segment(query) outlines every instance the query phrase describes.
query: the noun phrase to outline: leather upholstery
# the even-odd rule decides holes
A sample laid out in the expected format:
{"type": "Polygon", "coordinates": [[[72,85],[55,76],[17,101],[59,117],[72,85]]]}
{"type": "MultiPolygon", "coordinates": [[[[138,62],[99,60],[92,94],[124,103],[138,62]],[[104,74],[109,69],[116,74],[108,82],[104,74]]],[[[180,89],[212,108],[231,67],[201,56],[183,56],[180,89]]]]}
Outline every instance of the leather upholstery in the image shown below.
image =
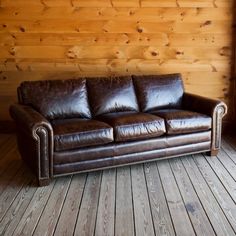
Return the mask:
{"type": "Polygon", "coordinates": [[[66,173],[68,174],[72,173],[88,171],[102,169],[109,167],[109,168],[113,167],[139,163],[156,160],[168,157],[168,158],[175,157],[187,154],[192,154],[202,152],[209,150],[211,144],[210,140],[209,142],[197,143],[175,147],[166,148],[162,149],[155,149],[151,151],[137,153],[133,153],[125,155],[108,157],[95,160],[89,160],[81,162],[77,162],[65,164],[55,164],[53,168],[54,174],[56,176],[60,176],[66,173]]]}
{"type": "Polygon", "coordinates": [[[52,176],[53,160],[53,131],[50,123],[39,113],[30,107],[18,104],[10,105],[10,113],[11,117],[15,120],[16,124],[17,132],[17,140],[20,153],[23,159],[34,171],[39,181],[43,181],[44,179],[48,179],[52,176]]]}
{"type": "Polygon", "coordinates": [[[138,99],[140,105],[141,111],[145,112],[149,112],[155,110],[169,108],[180,108],[182,103],[182,99],[184,91],[182,80],[180,74],[171,74],[169,75],[159,75],[133,76],[133,79],[138,99]]]}
{"type": "Polygon", "coordinates": [[[184,93],[183,100],[183,108],[199,112],[203,114],[205,114],[211,117],[212,119],[212,134],[211,151],[215,151],[220,149],[221,141],[222,117],[223,118],[227,112],[227,108],[226,104],[220,101],[221,100],[212,99],[188,93],[184,93]]]}
{"type": "Polygon", "coordinates": [[[54,143],[55,151],[69,150],[82,147],[86,147],[105,144],[113,142],[113,128],[103,122],[98,121],[94,120],[82,119],[65,119],[63,120],[56,120],[52,121],[52,125],[54,133],[54,143]]]}
{"type": "Polygon", "coordinates": [[[10,107],[10,114],[16,123],[18,146],[22,157],[32,168],[36,175],[40,185],[49,183],[50,178],[63,175],[105,168],[166,158],[207,151],[216,154],[220,147],[222,118],[227,113],[227,107],[223,102],[183,92],[183,85],[179,74],[160,76],[141,76],[110,78],[85,78],[63,81],[48,81],[24,82],[18,89],[18,98],[21,105],[17,104],[10,107]],[[90,109],[95,117],[92,121],[90,109]],[[138,101],[141,108],[142,112],[139,111],[138,101]]]}
{"type": "Polygon", "coordinates": [[[21,103],[23,104],[32,106],[34,108],[45,117],[49,119],[58,119],[78,117],[83,118],[91,118],[90,108],[88,102],[86,86],[86,79],[75,79],[73,80],[63,80],[41,81],[27,81],[22,83],[18,91],[18,95],[21,99],[21,103]]]}
{"type": "Polygon", "coordinates": [[[187,111],[189,110],[171,109],[163,109],[165,110],[161,110],[152,112],[152,114],[158,115],[159,116],[165,119],[166,126],[166,130],[168,134],[180,134],[191,133],[208,130],[212,128],[211,127],[212,120],[209,116],[195,112],[187,111]]]}
{"type": "Polygon", "coordinates": [[[178,135],[170,135],[172,136],[165,135],[155,138],[141,140],[137,140],[128,142],[113,142],[106,145],[95,146],[83,148],[76,149],[67,151],[54,152],[54,164],[63,164],[79,162],[91,160],[102,159],[107,157],[118,156],[134,153],[139,153],[159,149],[163,149],[173,147],[177,147],[190,144],[207,142],[211,140],[211,131],[206,131],[204,132],[200,132],[192,134],[184,134],[180,136],[178,135]]]}
{"type": "Polygon", "coordinates": [[[137,101],[133,85],[132,80],[130,76],[120,77],[93,78],[87,79],[89,99],[91,106],[92,111],[94,116],[96,116],[107,113],[125,111],[137,111],[139,110],[137,101]]]}
{"type": "Polygon", "coordinates": [[[97,117],[97,119],[101,120],[107,123],[113,127],[114,131],[114,136],[115,141],[120,142],[134,140],[138,140],[148,138],[157,137],[163,135],[165,132],[165,126],[164,121],[162,118],[148,114],[132,112],[121,112],[117,113],[110,113],[97,117]]]}

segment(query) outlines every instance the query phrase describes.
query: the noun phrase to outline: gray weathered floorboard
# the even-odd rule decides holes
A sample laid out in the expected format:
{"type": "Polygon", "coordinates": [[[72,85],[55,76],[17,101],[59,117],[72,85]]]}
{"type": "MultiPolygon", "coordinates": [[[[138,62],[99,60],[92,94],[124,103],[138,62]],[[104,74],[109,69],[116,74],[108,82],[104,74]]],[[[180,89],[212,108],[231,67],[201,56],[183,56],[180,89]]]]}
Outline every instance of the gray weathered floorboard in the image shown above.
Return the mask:
{"type": "MultiPolygon", "coordinates": [[[[234,235],[234,232],[230,224],[224,214],[222,210],[211,191],[208,186],[200,171],[197,167],[196,163],[194,161],[191,157],[185,157],[187,158],[182,158],[183,163],[194,187],[200,200],[213,227],[217,235],[234,235]]],[[[201,155],[194,155],[196,156],[195,161],[196,161],[201,158],[201,155]]]]}
{"type": "Polygon", "coordinates": [[[131,178],[130,167],[122,167],[117,169],[117,174],[116,195],[116,204],[115,235],[118,236],[127,236],[125,235],[133,236],[134,234],[134,229],[133,208],[132,197],[131,178]]]}
{"type": "Polygon", "coordinates": [[[89,173],[87,179],[81,204],[80,210],[78,215],[77,222],[75,230],[75,235],[82,236],[93,235],[95,226],[97,209],[100,190],[100,184],[101,180],[102,172],[98,171],[100,172],[95,172],[89,173]]]}
{"type": "Polygon", "coordinates": [[[179,236],[184,235],[195,235],[195,233],[190,220],[184,204],[179,191],[178,187],[176,183],[169,164],[168,160],[166,160],[161,162],[157,162],[158,170],[159,168],[160,175],[163,185],[164,190],[166,195],[167,202],[170,210],[170,212],[173,222],[176,234],[179,236]]]}
{"type": "Polygon", "coordinates": [[[166,236],[179,235],[183,236],[200,235],[223,235],[236,235],[236,170],[236,137],[224,137],[222,143],[222,149],[216,157],[211,157],[201,154],[137,165],[123,167],[59,178],[52,180],[49,186],[37,188],[34,176],[20,159],[19,153],[16,147],[16,140],[14,135],[0,135],[0,235],[8,236],[15,235],[67,235],[88,236],[92,235],[101,236],[109,235],[124,236],[147,235],[166,236]]]}
{"type": "Polygon", "coordinates": [[[158,170],[157,171],[157,166],[152,163],[146,163],[144,166],[148,191],[149,195],[151,208],[153,219],[156,235],[164,235],[168,236],[175,235],[174,229],[172,223],[169,211],[164,192],[161,182],[158,170]]]}
{"type": "Polygon", "coordinates": [[[176,181],[180,191],[187,211],[191,220],[193,226],[197,235],[207,236],[210,235],[215,235],[214,231],[208,219],[195,191],[187,174],[183,166],[183,165],[179,159],[175,159],[170,162],[176,181]]]}
{"type": "Polygon", "coordinates": [[[155,233],[153,225],[151,211],[148,196],[145,179],[143,168],[143,165],[135,165],[131,166],[132,187],[133,193],[134,211],[136,234],[138,236],[150,236],[155,235],[155,233]]]}

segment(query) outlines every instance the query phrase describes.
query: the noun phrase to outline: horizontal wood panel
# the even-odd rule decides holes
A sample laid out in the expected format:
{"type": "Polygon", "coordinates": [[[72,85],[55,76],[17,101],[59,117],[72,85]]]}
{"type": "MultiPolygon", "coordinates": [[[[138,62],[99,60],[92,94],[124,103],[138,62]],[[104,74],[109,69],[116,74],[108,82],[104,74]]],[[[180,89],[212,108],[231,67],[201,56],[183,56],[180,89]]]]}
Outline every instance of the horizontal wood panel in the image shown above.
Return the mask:
{"type": "Polygon", "coordinates": [[[67,6],[90,7],[208,7],[212,8],[221,7],[226,7],[233,4],[233,0],[190,0],[164,0],[166,1],[160,0],[56,0],[58,1],[52,0],[33,0],[35,1],[27,0],[20,0],[16,1],[6,0],[2,0],[0,5],[4,7],[7,6],[24,6],[28,5],[39,6],[46,6],[50,7],[61,6],[67,6]]]}
{"type": "Polygon", "coordinates": [[[226,46],[216,47],[203,47],[199,48],[189,47],[159,47],[154,45],[152,46],[70,46],[66,47],[58,46],[28,46],[0,47],[0,58],[16,58],[16,59],[20,58],[25,59],[25,58],[34,59],[40,58],[51,59],[61,59],[65,58],[74,59],[114,59],[118,58],[123,59],[196,59],[216,59],[214,58],[224,59],[231,58],[231,48],[226,46]]]}
{"type": "Polygon", "coordinates": [[[231,21],[223,20],[210,20],[198,22],[175,22],[174,20],[165,22],[146,21],[142,20],[134,22],[128,22],[124,20],[117,21],[115,20],[102,20],[98,21],[86,20],[60,20],[51,20],[23,21],[13,20],[9,20],[1,21],[0,32],[32,32],[37,33],[38,31],[47,33],[52,31],[56,33],[71,33],[75,32],[86,33],[156,33],[160,32],[175,33],[219,33],[232,34],[231,24],[230,26],[231,21]]]}
{"type": "Polygon", "coordinates": [[[55,19],[60,20],[63,14],[63,20],[82,20],[116,20],[127,21],[129,22],[142,20],[143,21],[168,22],[168,21],[183,22],[195,22],[208,21],[209,19],[232,20],[233,16],[232,8],[201,8],[197,7],[193,8],[151,8],[153,7],[145,8],[102,8],[94,7],[96,8],[84,7],[46,7],[42,5],[38,7],[33,6],[29,8],[21,7],[10,7],[0,8],[0,20],[4,21],[7,20],[12,20],[13,16],[17,20],[50,20],[55,19]]]}
{"type": "Polygon", "coordinates": [[[16,101],[16,87],[25,80],[66,79],[81,76],[100,76],[140,74],[162,74],[179,72],[183,74],[184,83],[187,91],[224,100],[229,106],[229,116],[225,119],[230,119],[233,112],[231,105],[233,84],[231,75],[234,44],[232,35],[234,28],[233,22],[235,9],[234,0],[104,0],[15,0],[1,0],[0,5],[0,120],[9,120],[8,108],[11,103],[16,101]]]}
{"type": "Polygon", "coordinates": [[[20,60],[15,62],[10,59],[1,62],[0,67],[0,71],[36,71],[40,70],[49,71],[73,71],[90,72],[94,70],[98,73],[106,71],[111,71],[119,73],[128,72],[133,73],[137,72],[164,73],[173,73],[178,71],[185,72],[199,71],[210,72],[229,72],[231,68],[231,60],[183,60],[179,59],[167,60],[159,59],[161,60],[131,59],[95,59],[97,60],[89,59],[67,59],[69,60],[61,59],[54,59],[53,62],[49,59],[36,60],[31,59],[27,60],[20,60]]]}
{"type": "Polygon", "coordinates": [[[186,46],[193,47],[206,46],[204,47],[212,46],[216,46],[227,47],[231,46],[232,42],[232,36],[230,35],[210,33],[202,34],[175,33],[175,34],[162,33],[148,34],[144,33],[140,34],[114,33],[105,34],[93,33],[92,34],[86,33],[70,33],[66,34],[54,33],[10,33],[6,32],[4,33],[0,33],[0,45],[3,46],[62,46],[74,45],[83,46],[93,45],[104,46],[104,44],[107,46],[133,45],[139,46],[143,46],[158,45],[159,47],[164,46],[186,46]]]}

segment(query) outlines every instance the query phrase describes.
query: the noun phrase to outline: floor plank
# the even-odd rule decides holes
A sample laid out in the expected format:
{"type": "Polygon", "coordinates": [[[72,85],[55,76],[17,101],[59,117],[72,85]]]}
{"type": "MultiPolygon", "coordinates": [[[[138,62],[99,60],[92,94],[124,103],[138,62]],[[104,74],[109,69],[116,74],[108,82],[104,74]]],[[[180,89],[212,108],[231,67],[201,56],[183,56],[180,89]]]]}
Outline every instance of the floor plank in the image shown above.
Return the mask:
{"type": "Polygon", "coordinates": [[[234,202],[221,182],[217,177],[214,172],[205,159],[201,156],[197,156],[195,160],[200,171],[203,177],[204,178],[215,197],[218,202],[219,203],[227,218],[236,233],[236,206],[234,202]]]}
{"type": "Polygon", "coordinates": [[[195,235],[195,233],[190,220],[183,201],[182,199],[173,175],[168,161],[166,159],[165,161],[157,162],[157,165],[159,170],[165,193],[170,212],[173,222],[176,234],[177,235],[181,236],[182,235],[195,235]]]}
{"type": "Polygon", "coordinates": [[[179,159],[175,159],[170,162],[171,163],[171,167],[181,194],[186,208],[190,218],[193,226],[197,235],[204,235],[206,236],[211,235],[215,235],[214,231],[201,204],[188,176],[183,166],[183,165],[179,159]]]}
{"type": "Polygon", "coordinates": [[[30,203],[27,208],[18,225],[15,230],[13,235],[33,235],[33,233],[35,229],[46,204],[54,186],[56,181],[55,180],[51,182],[49,186],[39,188],[38,187],[36,192],[32,198],[30,203]]]}
{"type": "Polygon", "coordinates": [[[43,231],[45,236],[46,235],[53,235],[58,218],[62,208],[69,185],[71,181],[71,177],[58,178],[47,203],[47,207],[45,207],[37,226],[33,234],[34,235],[36,235],[41,236],[43,231]]]}
{"type": "Polygon", "coordinates": [[[160,178],[157,168],[157,166],[152,163],[146,163],[144,166],[148,191],[149,192],[150,202],[153,219],[156,235],[164,235],[168,236],[175,235],[175,234],[171,219],[170,214],[163,189],[160,178]]]}
{"type": "Polygon", "coordinates": [[[21,190],[12,204],[6,213],[3,219],[0,224],[0,235],[12,235],[20,220],[23,215],[37,188],[35,187],[36,185],[35,181],[32,177],[30,181],[30,182],[21,189],[21,190]]]}
{"type": "Polygon", "coordinates": [[[136,233],[137,236],[150,236],[155,235],[150,207],[148,195],[146,185],[144,173],[143,169],[143,165],[135,165],[131,167],[132,191],[133,191],[134,212],[136,233]]]}
{"type": "Polygon", "coordinates": [[[57,224],[56,230],[55,231],[55,235],[73,235],[74,229],[76,222],[77,215],[79,210],[80,204],[82,197],[83,192],[86,179],[86,175],[82,174],[84,175],[77,175],[73,176],[69,190],[63,207],[61,213],[60,218],[57,224]],[[68,216],[70,216],[70,220],[68,220],[68,216]]]}
{"type": "Polygon", "coordinates": [[[20,169],[24,168],[24,167],[23,163],[19,160],[18,161],[14,161],[10,162],[8,166],[5,169],[4,167],[2,173],[0,173],[0,195],[2,194],[4,190],[5,190],[12,180],[14,177],[14,180],[17,173],[20,169]]]}
{"type": "Polygon", "coordinates": [[[114,218],[115,208],[115,193],[116,173],[116,169],[110,169],[108,170],[104,170],[103,173],[100,192],[100,196],[98,205],[97,216],[95,231],[95,235],[99,236],[101,235],[106,236],[110,236],[114,235],[114,222],[115,216],[114,218]]]}
{"type": "MultiPolygon", "coordinates": [[[[218,158],[213,158],[209,156],[205,156],[205,158],[212,168],[216,174],[223,184],[234,201],[236,204],[236,183],[234,179],[232,177],[224,167],[221,162],[220,162],[218,158]]],[[[201,158],[200,158],[199,161],[203,159],[201,158]]]]}
{"type": "Polygon", "coordinates": [[[131,178],[130,167],[123,167],[117,169],[117,174],[116,195],[116,213],[115,218],[116,216],[115,223],[115,235],[118,236],[134,236],[134,229],[133,208],[132,195],[131,182],[131,178]]]}
{"type": "Polygon", "coordinates": [[[28,185],[32,178],[32,174],[26,171],[25,172],[25,168],[21,168],[17,173],[14,179],[12,179],[7,187],[0,196],[0,221],[2,220],[5,214],[20,191],[24,185],[28,185]]]}
{"type": "Polygon", "coordinates": [[[100,189],[100,184],[101,180],[102,172],[91,172],[93,173],[89,173],[87,179],[83,196],[79,213],[77,220],[77,223],[74,234],[80,236],[82,236],[93,235],[94,233],[96,218],[98,201],[99,197],[100,189]]]}
{"type": "Polygon", "coordinates": [[[235,182],[236,180],[236,166],[232,159],[230,158],[224,150],[220,150],[217,156],[218,160],[222,163],[225,168],[233,178],[235,182]]]}
{"type": "Polygon", "coordinates": [[[236,148],[235,150],[231,143],[230,145],[230,143],[229,140],[227,143],[225,138],[224,140],[223,138],[222,143],[222,148],[227,154],[234,163],[236,164],[236,148]]]}
{"type": "MultiPolygon", "coordinates": [[[[211,223],[217,235],[235,235],[235,234],[230,224],[224,214],[221,208],[215,198],[204,179],[194,160],[189,156],[182,158],[182,160],[185,168],[190,178],[194,188],[205,210],[209,220],[211,223]]],[[[202,155],[195,155],[194,157],[196,156],[195,160],[202,157],[200,156],[202,155]]]]}

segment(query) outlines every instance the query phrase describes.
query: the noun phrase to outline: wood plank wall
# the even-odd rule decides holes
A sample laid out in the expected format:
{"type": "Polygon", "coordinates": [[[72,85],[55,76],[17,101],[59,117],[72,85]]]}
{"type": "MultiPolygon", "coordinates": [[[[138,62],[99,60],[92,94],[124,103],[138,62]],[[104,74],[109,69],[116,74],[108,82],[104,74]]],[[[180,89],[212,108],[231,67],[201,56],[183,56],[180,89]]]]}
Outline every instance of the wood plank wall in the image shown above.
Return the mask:
{"type": "Polygon", "coordinates": [[[232,98],[232,62],[233,42],[232,38],[233,28],[233,0],[0,0],[0,120],[9,120],[8,109],[9,105],[16,100],[16,88],[22,80],[32,80],[68,78],[79,76],[116,75],[133,74],[158,74],[179,72],[183,74],[186,90],[194,93],[224,100],[230,107],[230,114],[233,107],[229,105],[232,98]]]}

